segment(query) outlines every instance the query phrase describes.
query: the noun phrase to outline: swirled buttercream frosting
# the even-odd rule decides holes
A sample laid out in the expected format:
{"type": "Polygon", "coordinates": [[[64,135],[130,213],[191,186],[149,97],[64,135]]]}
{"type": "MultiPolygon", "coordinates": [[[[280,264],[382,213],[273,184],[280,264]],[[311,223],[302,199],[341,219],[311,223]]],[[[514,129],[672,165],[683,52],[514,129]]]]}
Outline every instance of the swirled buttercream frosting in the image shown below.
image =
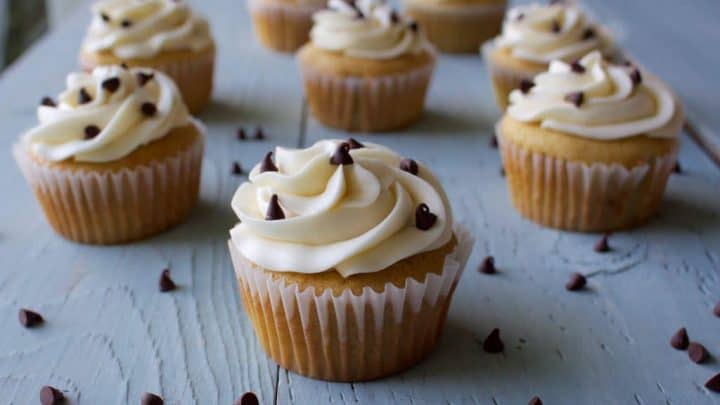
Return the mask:
{"type": "Polygon", "coordinates": [[[231,230],[231,242],[247,259],[270,271],[305,273],[318,273],[334,269],[344,277],[380,271],[405,258],[442,247],[451,240],[453,219],[446,195],[435,177],[426,166],[412,160],[404,159],[393,151],[378,145],[367,143],[363,145],[355,141],[323,140],[306,149],[295,150],[278,147],[250,172],[249,181],[240,186],[232,200],[232,206],[241,222],[231,230]]]}
{"type": "Polygon", "coordinates": [[[640,135],[664,138],[678,137],[678,129],[668,123],[680,114],[680,107],[672,91],[657,78],[632,65],[614,65],[604,61],[600,52],[596,51],[573,63],[555,61],[550,64],[548,71],[535,77],[534,81],[524,83],[510,94],[510,106],[506,113],[514,119],[524,122],[539,123],[541,127],[599,140],[612,140],[640,135]]]}
{"type": "Polygon", "coordinates": [[[548,63],[554,60],[564,60],[569,62],[579,58],[594,50],[600,50],[607,53],[611,52],[612,42],[609,36],[603,28],[591,22],[581,9],[573,5],[560,2],[554,4],[546,5],[534,4],[516,7],[508,11],[503,26],[501,35],[494,41],[495,46],[509,50],[514,57],[536,63],[548,63]]]}
{"type": "Polygon", "coordinates": [[[178,90],[173,80],[161,73],[150,69],[130,69],[120,66],[105,66],[94,69],[92,73],[75,73],[68,75],[67,90],[60,95],[58,102],[46,98],[38,109],[39,125],[23,135],[23,142],[27,143],[34,154],[47,161],[61,161],[72,158],[80,162],[109,162],[123,158],[141,146],[166,136],[172,129],[190,124],[191,118],[178,90]]]}
{"type": "Polygon", "coordinates": [[[213,43],[208,22],[194,13],[183,0],[108,0],[95,3],[92,7],[94,16],[84,42],[84,50],[91,52],[109,51],[118,58],[127,59],[142,59],[151,58],[164,51],[188,50],[197,52],[208,48],[213,43]]]}
{"type": "Polygon", "coordinates": [[[313,16],[314,24],[310,34],[312,43],[315,47],[326,50],[340,52],[347,56],[368,59],[390,59],[404,55],[422,52],[427,46],[427,41],[416,23],[408,20],[397,13],[389,6],[375,0],[329,0],[328,9],[319,11],[313,16]]]}

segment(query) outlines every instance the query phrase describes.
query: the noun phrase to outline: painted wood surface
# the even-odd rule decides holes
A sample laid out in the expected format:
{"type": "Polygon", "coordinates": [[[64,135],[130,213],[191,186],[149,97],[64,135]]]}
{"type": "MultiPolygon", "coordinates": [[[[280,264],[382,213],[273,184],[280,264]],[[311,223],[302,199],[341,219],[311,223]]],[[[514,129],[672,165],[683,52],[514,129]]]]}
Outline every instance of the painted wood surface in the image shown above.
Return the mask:
{"type": "MultiPolygon", "coordinates": [[[[476,57],[442,57],[422,121],[406,132],[360,139],[376,140],[433,166],[448,189],[457,217],[472,229],[478,241],[468,269],[460,283],[439,349],[418,367],[394,377],[369,383],[339,384],[309,380],[281,369],[265,357],[243,312],[225,245],[228,230],[236,220],[228,205],[232,193],[243,178],[229,174],[233,160],[249,168],[273,145],[304,146],[324,137],[347,137],[305,117],[300,81],[293,58],[264,51],[254,42],[243,2],[216,0],[193,4],[210,18],[220,46],[214,106],[201,116],[209,130],[200,206],[188,222],[161,236],[134,245],[110,248],[81,246],[64,241],[52,233],[10,156],[10,146],[21,132],[35,123],[35,106],[42,95],[60,92],[66,73],[76,68],[76,50],[89,16],[81,13],[40,43],[0,78],[0,148],[7,152],[0,162],[2,201],[0,208],[0,398],[2,404],[36,404],[39,387],[47,383],[66,389],[75,404],[137,404],[143,391],[161,392],[171,404],[229,404],[244,391],[256,391],[264,404],[383,403],[418,404],[523,404],[536,394],[550,404],[720,404],[720,397],[701,388],[705,380],[720,370],[717,360],[701,367],[667,345],[671,334],[683,325],[714,354],[720,355],[720,320],[712,316],[712,307],[720,297],[720,173],[707,156],[686,137],[680,158],[685,174],[672,176],[660,217],[644,228],[612,237],[613,252],[602,256],[591,251],[597,237],[543,229],[522,219],[511,209],[497,151],[488,145],[497,117],[482,61],[476,57]],[[486,355],[479,344],[494,326],[500,328],[508,350],[502,355],[486,355]],[[48,320],[41,329],[25,330],[16,321],[18,307],[38,309],[48,320]],[[590,291],[570,294],[562,286],[574,270],[590,275],[590,291]],[[157,292],[157,279],[163,267],[169,267],[182,289],[170,295],[157,292]],[[260,123],[266,129],[268,140],[238,142],[233,135],[240,124],[251,132],[260,123]],[[488,253],[495,256],[501,274],[485,277],[474,270],[488,253]]],[[[682,27],[708,39],[719,34],[700,24],[713,18],[666,0],[646,1],[595,0],[589,4],[597,15],[624,29],[629,50],[675,85],[700,125],[718,131],[720,126],[704,102],[713,102],[706,90],[720,84],[709,75],[710,67],[674,61],[658,43],[662,21],[651,20],[661,12],[648,5],[682,10],[689,20],[682,27]]],[[[683,46],[676,53],[694,52],[712,62],[689,33],[669,42],[683,46]]],[[[696,0],[710,11],[717,11],[714,0],[696,0]]]]}

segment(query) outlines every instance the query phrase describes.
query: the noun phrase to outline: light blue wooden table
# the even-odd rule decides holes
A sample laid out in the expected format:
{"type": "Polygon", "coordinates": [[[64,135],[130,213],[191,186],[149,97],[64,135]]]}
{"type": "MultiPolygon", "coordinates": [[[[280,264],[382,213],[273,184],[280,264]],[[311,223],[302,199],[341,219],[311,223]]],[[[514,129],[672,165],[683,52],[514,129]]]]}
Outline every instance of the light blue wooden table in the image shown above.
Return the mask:
{"type": "Polygon", "coordinates": [[[613,253],[598,255],[591,249],[597,237],[543,229],[520,218],[510,206],[497,152],[488,145],[497,114],[480,57],[442,57],[422,122],[406,132],[372,138],[433,166],[447,187],[458,218],[472,229],[478,241],[467,271],[461,280],[439,348],[428,360],[404,374],[371,383],[342,384],[313,381],[278,368],[260,349],[241,305],[226,248],[227,231],[236,220],[228,204],[233,191],[244,178],[230,175],[231,162],[238,160],[249,169],[272,145],[306,146],[321,138],[347,136],[324,128],[306,115],[297,69],[291,57],[267,52],[254,43],[244,3],[238,0],[194,1],[211,20],[220,46],[214,104],[202,117],[209,129],[201,202],[189,222],[163,235],[128,247],[89,247],[66,242],[51,232],[12,159],[9,150],[17,135],[35,124],[35,106],[43,95],[60,92],[67,72],[77,68],[76,52],[89,16],[83,12],[49,35],[0,77],[0,148],[6,151],[0,162],[0,404],[35,404],[40,386],[50,384],[68,390],[73,404],[136,404],[144,391],[160,392],[171,404],[229,404],[244,391],[256,391],[263,404],[388,403],[413,404],[524,404],[536,394],[548,404],[720,404],[720,395],[706,391],[701,385],[720,369],[718,361],[698,366],[667,344],[672,333],[683,325],[714,354],[720,356],[720,320],[711,313],[720,296],[720,172],[706,152],[720,140],[719,95],[720,2],[713,0],[679,2],[672,0],[588,0],[596,16],[620,31],[626,48],[675,87],[685,101],[691,119],[707,147],[704,151],[686,136],[680,158],[685,173],[672,176],[660,217],[644,228],[612,237],[613,253]],[[48,319],[44,327],[27,331],[16,322],[18,307],[36,308],[48,319]],[[504,355],[484,354],[479,342],[495,327],[500,328],[507,347],[504,355]],[[568,294],[563,287],[571,271],[589,273],[589,292],[568,294]],[[266,141],[237,141],[233,135],[240,124],[250,129],[261,123],[270,135],[266,141]],[[163,267],[169,267],[182,289],[170,295],[157,292],[157,279],[163,267]],[[501,273],[485,277],[474,270],[487,254],[494,255],[501,273]]]}

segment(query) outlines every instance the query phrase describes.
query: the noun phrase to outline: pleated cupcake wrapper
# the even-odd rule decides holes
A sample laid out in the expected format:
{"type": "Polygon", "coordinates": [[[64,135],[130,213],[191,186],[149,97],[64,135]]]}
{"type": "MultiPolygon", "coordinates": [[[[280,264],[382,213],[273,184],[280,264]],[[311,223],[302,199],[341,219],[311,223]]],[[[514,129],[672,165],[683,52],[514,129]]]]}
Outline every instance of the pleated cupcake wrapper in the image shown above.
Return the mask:
{"type": "Polygon", "coordinates": [[[13,151],[16,161],[39,202],[49,222],[56,232],[66,238],[77,242],[91,244],[115,244],[133,241],[156,234],[185,219],[197,201],[204,144],[202,137],[187,150],[168,158],[153,162],[149,165],[115,171],[93,171],[61,169],[37,162],[30,157],[27,145],[19,143],[14,146],[13,151]]]}
{"type": "Polygon", "coordinates": [[[537,75],[543,72],[546,69],[540,69],[536,71],[528,70],[513,69],[494,63],[490,55],[491,55],[494,49],[494,45],[492,40],[484,43],[482,47],[482,55],[487,68],[490,80],[498,107],[503,111],[506,109],[509,103],[509,95],[512,90],[519,88],[521,81],[525,79],[531,80],[537,75]]]}
{"type": "Polygon", "coordinates": [[[427,92],[434,70],[436,57],[434,54],[432,62],[404,73],[394,74],[374,77],[340,76],[329,75],[316,70],[306,63],[300,63],[300,68],[303,75],[306,95],[311,112],[316,119],[327,126],[352,131],[377,132],[403,128],[418,120],[423,112],[427,92]]]}
{"type": "Polygon", "coordinates": [[[273,50],[281,52],[293,52],[309,41],[309,33],[312,27],[312,15],[323,8],[326,4],[314,5],[299,5],[263,0],[250,0],[248,4],[253,18],[253,23],[256,35],[261,44],[273,50]]]}
{"type": "Polygon", "coordinates": [[[473,247],[474,240],[467,229],[458,224],[455,233],[458,244],[452,253],[448,254],[441,274],[429,273],[423,283],[409,277],[403,287],[387,284],[382,292],[377,292],[369,287],[364,288],[361,295],[354,295],[349,289],[335,297],[329,289],[317,296],[314,287],[300,291],[297,284],[288,285],[280,278],[276,279],[246,259],[230,241],[230,251],[246,310],[255,327],[256,334],[269,356],[282,366],[299,374],[320,379],[338,381],[356,381],[372,379],[398,372],[422,360],[435,346],[442,330],[452,295],[473,247]]]}
{"type": "Polygon", "coordinates": [[[500,33],[507,5],[490,5],[474,4],[447,6],[429,5],[422,1],[404,0],[406,13],[419,23],[422,30],[439,51],[453,53],[476,53],[484,42],[494,37],[500,33]]]}
{"type": "Polygon", "coordinates": [[[666,155],[657,157],[646,163],[629,169],[619,164],[613,164],[573,162],[530,151],[503,138],[499,126],[495,129],[499,135],[501,152],[513,204],[522,215],[542,225],[560,229],[585,232],[603,232],[630,228],[644,223],[656,213],[662,200],[666,184],[677,159],[677,150],[666,155]]]}

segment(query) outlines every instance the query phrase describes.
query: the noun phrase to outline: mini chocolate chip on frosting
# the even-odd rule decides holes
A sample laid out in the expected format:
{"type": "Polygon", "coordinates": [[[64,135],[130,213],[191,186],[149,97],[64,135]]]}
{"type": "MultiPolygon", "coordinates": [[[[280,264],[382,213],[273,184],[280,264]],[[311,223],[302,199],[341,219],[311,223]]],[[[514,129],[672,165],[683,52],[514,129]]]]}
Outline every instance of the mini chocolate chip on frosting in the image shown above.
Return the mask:
{"type": "Polygon", "coordinates": [[[673,138],[678,136],[682,113],[681,108],[674,95],[660,80],[648,74],[641,80],[637,80],[640,74],[637,68],[611,64],[604,60],[600,52],[594,51],[572,65],[558,60],[551,63],[548,71],[535,77],[533,87],[513,91],[510,95],[510,106],[506,112],[514,119],[522,122],[537,123],[544,128],[597,140],[613,140],[640,135],[662,138],[673,138]]]}
{"type": "Polygon", "coordinates": [[[594,50],[599,50],[608,54],[613,52],[612,40],[604,30],[590,21],[581,9],[571,4],[563,3],[554,3],[549,5],[533,4],[516,7],[507,12],[501,35],[494,41],[494,45],[500,48],[509,49],[512,55],[516,58],[536,63],[548,63],[554,60],[562,60],[569,62],[577,59],[594,50]]]}
{"type": "Polygon", "coordinates": [[[142,59],[151,58],[164,51],[190,50],[196,52],[206,49],[213,45],[208,22],[194,13],[186,3],[181,1],[159,0],[130,1],[124,0],[106,0],[95,3],[92,8],[95,16],[88,31],[83,47],[87,52],[109,52],[119,58],[134,59],[142,59]]]}
{"type": "Polygon", "coordinates": [[[333,268],[343,276],[380,271],[405,258],[445,246],[452,237],[452,213],[443,189],[429,169],[419,163],[420,169],[417,176],[400,169],[402,157],[391,150],[375,144],[365,143],[364,147],[346,150],[354,164],[335,165],[330,159],[348,143],[340,140],[323,140],[308,148],[295,150],[278,147],[275,152],[277,171],[262,171],[260,163],[250,172],[249,181],[240,186],[232,200],[232,206],[241,222],[231,230],[231,243],[249,260],[267,270],[317,274],[333,268]],[[282,213],[283,219],[278,221],[277,207],[282,213]]]}
{"type": "Polygon", "coordinates": [[[310,34],[312,43],[315,47],[331,51],[341,52],[347,56],[368,59],[391,59],[408,54],[419,53],[426,49],[429,44],[417,24],[400,16],[388,5],[376,0],[329,0],[328,9],[319,11],[313,16],[314,24],[310,34]]]}
{"type": "Polygon", "coordinates": [[[41,105],[38,109],[39,125],[23,135],[23,140],[34,154],[48,161],[60,161],[71,158],[81,162],[109,162],[123,158],[142,146],[165,136],[174,128],[191,124],[191,118],[174,82],[164,74],[148,69],[125,69],[119,66],[97,67],[92,73],[75,73],[68,75],[67,90],[61,94],[56,107],[41,105]],[[135,78],[142,76],[152,76],[156,78],[142,86],[135,78]]]}

